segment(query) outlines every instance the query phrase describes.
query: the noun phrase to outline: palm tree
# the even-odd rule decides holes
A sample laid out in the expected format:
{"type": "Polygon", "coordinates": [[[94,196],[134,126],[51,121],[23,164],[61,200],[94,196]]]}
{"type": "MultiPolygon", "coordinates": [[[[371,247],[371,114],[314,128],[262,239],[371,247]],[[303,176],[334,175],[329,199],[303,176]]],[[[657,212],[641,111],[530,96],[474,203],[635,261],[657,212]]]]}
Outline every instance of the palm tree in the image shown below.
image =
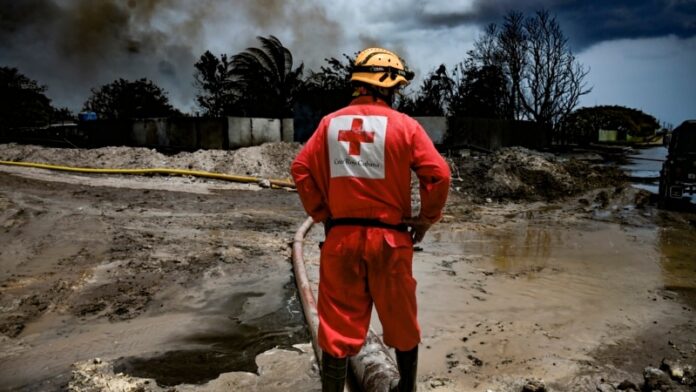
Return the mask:
{"type": "Polygon", "coordinates": [[[257,37],[262,44],[261,48],[252,47],[232,57],[231,81],[233,90],[238,94],[239,102],[244,115],[249,116],[260,116],[274,118],[284,118],[292,115],[295,93],[302,84],[303,64],[294,69],[292,54],[274,35],[267,37],[257,37]]]}

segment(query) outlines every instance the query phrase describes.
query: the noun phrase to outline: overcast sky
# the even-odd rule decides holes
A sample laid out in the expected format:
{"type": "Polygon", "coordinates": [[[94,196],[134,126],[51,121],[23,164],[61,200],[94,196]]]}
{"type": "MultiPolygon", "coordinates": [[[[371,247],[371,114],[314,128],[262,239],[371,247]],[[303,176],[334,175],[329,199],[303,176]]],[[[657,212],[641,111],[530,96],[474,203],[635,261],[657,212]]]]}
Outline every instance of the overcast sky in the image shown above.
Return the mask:
{"type": "Polygon", "coordinates": [[[304,62],[307,68],[318,69],[325,58],[351,54],[369,46],[378,45],[397,51],[421,77],[443,63],[451,66],[465,59],[466,53],[487,23],[499,23],[507,12],[514,9],[530,14],[543,7],[556,15],[579,61],[590,68],[588,83],[594,90],[581,100],[582,106],[613,104],[638,108],[676,126],[687,118],[696,118],[696,0],[434,0],[391,0],[386,2],[357,0],[197,0],[0,0],[0,65],[17,67],[26,75],[48,86],[48,94],[56,105],[79,110],[93,88],[122,77],[127,79],[150,78],[167,91],[172,102],[186,113],[195,111],[193,79],[193,65],[205,50],[232,55],[258,44],[255,36],[275,34],[293,53],[296,63],[304,62]]]}

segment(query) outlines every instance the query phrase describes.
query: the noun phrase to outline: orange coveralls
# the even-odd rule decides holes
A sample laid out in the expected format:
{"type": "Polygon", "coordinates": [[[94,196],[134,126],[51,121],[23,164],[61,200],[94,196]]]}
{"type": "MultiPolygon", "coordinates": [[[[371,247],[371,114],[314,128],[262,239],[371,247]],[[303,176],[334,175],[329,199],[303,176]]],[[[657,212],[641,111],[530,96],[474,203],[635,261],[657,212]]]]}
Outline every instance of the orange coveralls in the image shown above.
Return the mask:
{"type": "MultiPolygon", "coordinates": [[[[291,169],[303,207],[316,223],[341,218],[368,218],[395,225],[411,215],[411,170],[415,171],[420,183],[420,216],[433,223],[439,220],[447,197],[450,179],[449,168],[421,126],[413,118],[392,109],[385,102],[369,97],[357,97],[350,105],[323,118],[315,132],[293,162],[291,169]]],[[[358,354],[365,340],[374,303],[383,328],[385,345],[404,351],[412,349],[420,342],[420,330],[417,319],[416,283],[412,275],[413,244],[409,233],[386,228],[359,226],[335,226],[329,232],[321,251],[318,309],[319,317],[319,344],[324,351],[339,358],[358,354]]]]}

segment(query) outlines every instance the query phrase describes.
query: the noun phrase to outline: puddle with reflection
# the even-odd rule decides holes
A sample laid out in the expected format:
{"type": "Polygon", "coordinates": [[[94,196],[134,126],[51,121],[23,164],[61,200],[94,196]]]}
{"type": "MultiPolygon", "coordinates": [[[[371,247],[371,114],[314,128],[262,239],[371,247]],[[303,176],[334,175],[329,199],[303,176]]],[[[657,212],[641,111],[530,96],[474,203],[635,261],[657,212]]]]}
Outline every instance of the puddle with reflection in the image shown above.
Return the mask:
{"type": "Polygon", "coordinates": [[[489,365],[481,368],[481,374],[497,378],[502,374],[520,377],[537,376],[552,380],[567,376],[599,346],[622,339],[630,339],[646,326],[678,324],[692,317],[696,290],[696,229],[688,224],[665,227],[628,227],[610,223],[587,221],[573,223],[521,221],[505,223],[496,227],[473,225],[457,227],[436,226],[414,261],[414,273],[418,282],[419,316],[424,334],[424,358],[423,374],[457,374],[452,369],[453,357],[466,369],[468,355],[473,355],[489,365]]]}
{"type": "MultiPolygon", "coordinates": [[[[234,371],[257,372],[256,355],[275,347],[294,350],[292,345],[310,340],[304,321],[300,302],[293,282],[288,282],[283,289],[283,301],[279,304],[274,301],[263,299],[269,293],[253,292],[237,293],[230,298],[222,309],[214,309],[226,316],[226,320],[216,323],[215,329],[195,333],[179,341],[181,346],[189,348],[158,353],[145,357],[130,357],[117,359],[114,364],[114,371],[137,377],[154,378],[159,386],[173,386],[184,383],[189,384],[201,384],[217,378],[220,374],[234,371]],[[244,315],[249,313],[261,316],[248,318],[244,315]]],[[[171,346],[176,346],[178,342],[172,342],[171,346]]]]}

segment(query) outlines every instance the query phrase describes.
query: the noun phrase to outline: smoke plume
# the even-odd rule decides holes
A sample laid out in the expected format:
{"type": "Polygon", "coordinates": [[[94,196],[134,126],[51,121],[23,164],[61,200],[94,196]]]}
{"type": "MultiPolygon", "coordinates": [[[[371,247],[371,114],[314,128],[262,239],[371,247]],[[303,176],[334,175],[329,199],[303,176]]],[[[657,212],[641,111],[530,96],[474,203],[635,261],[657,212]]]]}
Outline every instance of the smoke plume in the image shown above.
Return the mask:
{"type": "Polygon", "coordinates": [[[256,36],[276,35],[294,54],[296,67],[301,62],[317,66],[328,55],[332,55],[342,36],[340,28],[328,18],[323,8],[316,3],[298,0],[247,0],[231,2],[224,0],[20,0],[0,0],[0,65],[17,67],[22,73],[48,86],[48,94],[56,104],[79,111],[93,89],[121,77],[126,79],[149,78],[167,91],[173,104],[184,111],[194,111],[195,89],[193,83],[194,64],[206,50],[233,55],[250,46],[259,46],[256,36]]]}

